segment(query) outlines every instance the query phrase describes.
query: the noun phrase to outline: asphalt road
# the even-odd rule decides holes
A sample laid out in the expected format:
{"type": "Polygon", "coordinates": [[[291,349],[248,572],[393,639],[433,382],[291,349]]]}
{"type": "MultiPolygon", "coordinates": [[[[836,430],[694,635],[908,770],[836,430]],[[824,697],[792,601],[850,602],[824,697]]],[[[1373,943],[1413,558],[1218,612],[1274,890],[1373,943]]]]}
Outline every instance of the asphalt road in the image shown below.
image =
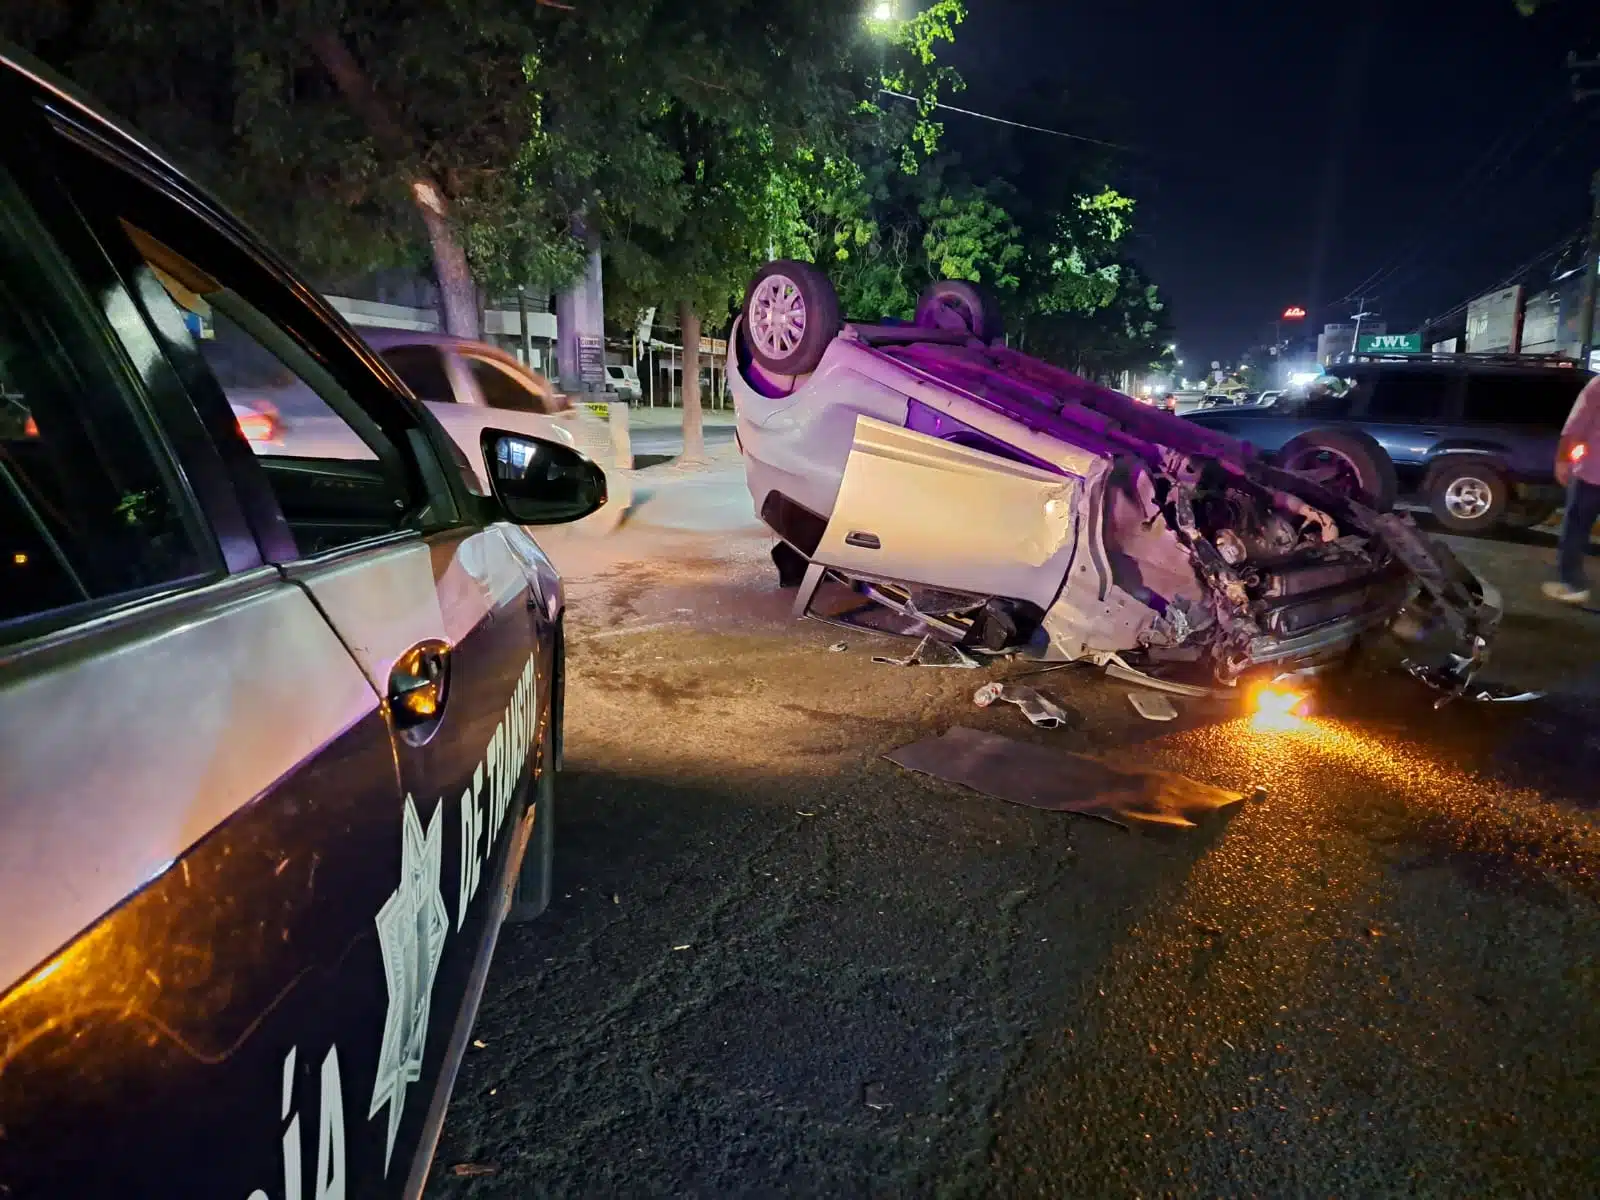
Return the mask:
{"type": "Polygon", "coordinates": [[[970,694],[990,673],[876,666],[870,639],[790,619],[754,535],[669,533],[635,525],[616,549],[564,548],[572,626],[568,770],[560,783],[557,897],[545,919],[504,933],[429,1190],[438,1197],[647,1196],[1595,1195],[1600,1164],[1600,821],[1600,710],[1591,698],[1600,616],[1546,607],[1530,594],[1549,567],[1546,546],[1467,546],[1504,576],[1513,608],[1500,670],[1551,679],[1561,694],[1533,705],[1433,707],[1417,684],[1369,664],[1300,729],[1264,732],[1232,710],[1186,702],[1175,726],[1135,718],[1123,687],[1076,668],[1032,680],[1078,714],[1071,730],[1034,731],[1013,708],[975,709],[970,694]],[[1175,771],[1227,788],[1269,790],[1199,829],[1149,834],[1010,805],[901,771],[881,754],[956,723],[1175,771]]]}

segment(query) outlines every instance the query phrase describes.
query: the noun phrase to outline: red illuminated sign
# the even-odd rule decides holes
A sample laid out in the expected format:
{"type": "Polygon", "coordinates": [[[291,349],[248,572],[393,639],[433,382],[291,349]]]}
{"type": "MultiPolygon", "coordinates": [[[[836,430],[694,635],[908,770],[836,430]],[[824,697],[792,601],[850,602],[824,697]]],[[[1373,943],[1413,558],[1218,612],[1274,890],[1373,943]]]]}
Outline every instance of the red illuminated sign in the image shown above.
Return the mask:
{"type": "Polygon", "coordinates": [[[1282,319],[1287,320],[1302,320],[1308,315],[1304,308],[1297,306],[1290,306],[1282,313],[1282,319]]]}

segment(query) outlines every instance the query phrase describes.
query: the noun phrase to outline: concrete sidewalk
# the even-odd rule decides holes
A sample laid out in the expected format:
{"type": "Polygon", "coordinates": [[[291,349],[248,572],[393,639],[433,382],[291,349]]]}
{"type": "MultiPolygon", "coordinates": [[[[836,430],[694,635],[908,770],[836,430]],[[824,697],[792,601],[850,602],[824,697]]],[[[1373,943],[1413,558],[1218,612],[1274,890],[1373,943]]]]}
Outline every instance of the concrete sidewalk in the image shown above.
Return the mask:
{"type": "MultiPolygon", "coordinates": [[[[629,415],[630,429],[681,428],[683,417],[683,409],[676,407],[652,407],[630,404],[629,415]]],[[[704,426],[725,426],[734,424],[735,416],[733,409],[715,410],[702,408],[704,426]]]]}

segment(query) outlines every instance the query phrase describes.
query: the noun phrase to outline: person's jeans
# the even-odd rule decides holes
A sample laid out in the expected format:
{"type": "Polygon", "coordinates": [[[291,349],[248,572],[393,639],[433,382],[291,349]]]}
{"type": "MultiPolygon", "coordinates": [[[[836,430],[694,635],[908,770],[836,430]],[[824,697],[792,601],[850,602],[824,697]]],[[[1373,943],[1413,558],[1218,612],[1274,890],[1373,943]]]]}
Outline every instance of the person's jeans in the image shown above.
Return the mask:
{"type": "Polygon", "coordinates": [[[1571,588],[1588,589],[1585,567],[1585,560],[1593,527],[1600,515],[1600,484],[1586,483],[1575,476],[1569,481],[1565,513],[1562,525],[1559,548],[1559,572],[1561,580],[1571,588]]]}

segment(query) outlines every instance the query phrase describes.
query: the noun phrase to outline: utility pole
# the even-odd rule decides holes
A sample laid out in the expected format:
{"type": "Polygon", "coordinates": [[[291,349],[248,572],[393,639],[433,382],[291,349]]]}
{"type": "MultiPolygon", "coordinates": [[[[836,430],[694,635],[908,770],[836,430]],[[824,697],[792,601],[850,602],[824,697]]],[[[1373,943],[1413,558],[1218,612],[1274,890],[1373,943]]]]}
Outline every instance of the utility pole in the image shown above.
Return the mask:
{"type": "Polygon", "coordinates": [[[1353,315],[1355,322],[1354,332],[1352,340],[1351,353],[1353,355],[1358,352],[1362,318],[1376,316],[1375,312],[1365,311],[1367,297],[1362,296],[1357,299],[1356,307],[1358,311],[1353,315]]]}
{"type": "Polygon", "coordinates": [[[1593,203],[1591,223],[1587,245],[1586,277],[1579,325],[1580,341],[1580,365],[1588,368],[1595,342],[1597,287],[1600,283],[1600,169],[1596,169],[1591,181],[1591,190],[1593,203]]]}
{"type": "MultiPolygon", "coordinates": [[[[1580,364],[1585,370],[1589,367],[1595,342],[1597,288],[1600,288],[1600,169],[1596,169],[1591,181],[1592,213],[1586,252],[1584,295],[1579,319],[1580,351],[1580,364]]],[[[1600,59],[1582,61],[1573,53],[1569,53],[1567,63],[1571,76],[1574,103],[1581,104],[1600,96],[1600,88],[1584,88],[1582,72],[1600,69],[1600,59]]]]}

